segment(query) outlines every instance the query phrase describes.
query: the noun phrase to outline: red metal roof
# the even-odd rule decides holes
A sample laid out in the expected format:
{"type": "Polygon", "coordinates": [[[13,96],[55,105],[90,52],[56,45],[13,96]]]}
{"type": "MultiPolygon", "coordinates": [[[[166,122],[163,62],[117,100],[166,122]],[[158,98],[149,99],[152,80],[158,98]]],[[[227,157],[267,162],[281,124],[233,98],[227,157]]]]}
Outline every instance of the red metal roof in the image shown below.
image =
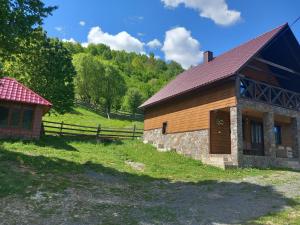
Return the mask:
{"type": "Polygon", "coordinates": [[[0,100],[18,102],[30,104],[43,105],[50,107],[53,105],[48,101],[22,84],[15,80],[15,79],[7,77],[3,77],[5,78],[0,79],[0,100]]]}
{"type": "Polygon", "coordinates": [[[208,84],[216,81],[230,76],[234,74],[265,46],[281,31],[289,25],[284,24],[264,34],[241,45],[215,58],[210,62],[201,64],[182,73],[178,75],[175,79],[170,82],[163,88],[141,105],[140,107],[143,108],[187,92],[208,84]]]}

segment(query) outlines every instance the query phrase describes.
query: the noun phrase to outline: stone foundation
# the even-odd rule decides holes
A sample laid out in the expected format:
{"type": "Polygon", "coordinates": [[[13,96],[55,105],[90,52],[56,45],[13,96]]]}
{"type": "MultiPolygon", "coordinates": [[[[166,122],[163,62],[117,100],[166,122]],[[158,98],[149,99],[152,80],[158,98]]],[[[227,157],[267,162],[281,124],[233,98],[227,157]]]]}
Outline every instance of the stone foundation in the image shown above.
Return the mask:
{"type": "Polygon", "coordinates": [[[157,147],[161,151],[169,151],[173,150],[179,153],[190,157],[194,159],[200,160],[208,157],[209,153],[209,131],[206,129],[195,131],[178,133],[166,134],[162,134],[162,129],[158,128],[160,129],[156,129],[144,131],[144,136],[143,138],[145,143],[150,143],[157,147]]]}
{"type": "Polygon", "coordinates": [[[299,170],[300,169],[300,165],[297,159],[292,160],[287,158],[279,158],[268,156],[257,156],[243,155],[239,166],[242,167],[247,167],[266,168],[275,167],[286,168],[290,168],[299,170]]]}

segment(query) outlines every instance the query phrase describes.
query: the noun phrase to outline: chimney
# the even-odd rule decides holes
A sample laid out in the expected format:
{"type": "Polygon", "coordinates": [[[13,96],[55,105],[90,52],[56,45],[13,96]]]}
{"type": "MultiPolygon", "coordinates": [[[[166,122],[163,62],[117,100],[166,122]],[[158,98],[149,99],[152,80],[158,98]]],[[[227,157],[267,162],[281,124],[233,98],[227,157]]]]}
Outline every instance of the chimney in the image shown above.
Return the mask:
{"type": "Polygon", "coordinates": [[[213,61],[213,52],[209,51],[205,51],[203,54],[203,62],[206,63],[211,61],[212,59],[213,61]]]}

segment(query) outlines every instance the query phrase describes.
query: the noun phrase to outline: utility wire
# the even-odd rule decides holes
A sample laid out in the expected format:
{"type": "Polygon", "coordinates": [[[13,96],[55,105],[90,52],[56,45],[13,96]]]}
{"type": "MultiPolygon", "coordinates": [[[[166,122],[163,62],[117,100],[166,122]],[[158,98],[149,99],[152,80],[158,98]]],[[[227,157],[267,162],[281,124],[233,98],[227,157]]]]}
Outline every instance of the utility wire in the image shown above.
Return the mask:
{"type": "Polygon", "coordinates": [[[300,20],[300,16],[292,22],[290,26],[291,27],[295,24],[300,20]]]}

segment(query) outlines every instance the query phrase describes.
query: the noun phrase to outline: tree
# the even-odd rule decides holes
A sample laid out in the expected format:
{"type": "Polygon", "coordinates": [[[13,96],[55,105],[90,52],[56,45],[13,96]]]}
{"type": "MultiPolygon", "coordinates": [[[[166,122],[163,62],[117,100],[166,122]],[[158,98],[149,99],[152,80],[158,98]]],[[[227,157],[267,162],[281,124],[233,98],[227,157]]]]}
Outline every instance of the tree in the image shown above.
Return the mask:
{"type": "Polygon", "coordinates": [[[67,48],[72,55],[79,53],[80,53],[84,52],[84,48],[80,45],[82,44],[77,43],[67,42],[63,42],[64,47],[67,48]]]}
{"type": "Polygon", "coordinates": [[[72,62],[71,55],[67,49],[63,46],[62,42],[57,39],[53,39],[47,38],[46,34],[40,27],[30,35],[29,39],[23,40],[20,44],[26,51],[23,53],[14,54],[12,58],[4,63],[4,68],[5,72],[19,80],[33,90],[53,103],[53,109],[57,112],[64,113],[72,109],[74,98],[74,89],[73,80],[75,72],[72,62]]]}
{"type": "Polygon", "coordinates": [[[103,64],[93,56],[89,54],[83,53],[79,53],[74,56],[73,61],[77,74],[75,78],[75,82],[76,92],[81,99],[86,102],[90,103],[92,102],[97,104],[100,103],[103,91],[105,71],[103,64]]]}
{"type": "Polygon", "coordinates": [[[132,114],[136,114],[138,110],[138,107],[142,104],[143,100],[143,96],[139,90],[135,88],[130,88],[127,92],[127,93],[125,97],[125,108],[131,112],[132,114]]]}
{"type": "Polygon", "coordinates": [[[114,66],[108,65],[105,69],[104,85],[102,97],[104,101],[105,108],[108,116],[109,118],[109,115],[113,106],[117,107],[121,105],[121,100],[126,91],[126,84],[124,79],[119,72],[114,66]]]}
{"type": "Polygon", "coordinates": [[[19,45],[23,40],[28,38],[38,25],[42,25],[44,18],[51,14],[54,9],[58,8],[55,6],[45,7],[44,3],[40,0],[1,0],[0,3],[0,57],[6,56],[18,50],[20,46],[19,45]]]}

